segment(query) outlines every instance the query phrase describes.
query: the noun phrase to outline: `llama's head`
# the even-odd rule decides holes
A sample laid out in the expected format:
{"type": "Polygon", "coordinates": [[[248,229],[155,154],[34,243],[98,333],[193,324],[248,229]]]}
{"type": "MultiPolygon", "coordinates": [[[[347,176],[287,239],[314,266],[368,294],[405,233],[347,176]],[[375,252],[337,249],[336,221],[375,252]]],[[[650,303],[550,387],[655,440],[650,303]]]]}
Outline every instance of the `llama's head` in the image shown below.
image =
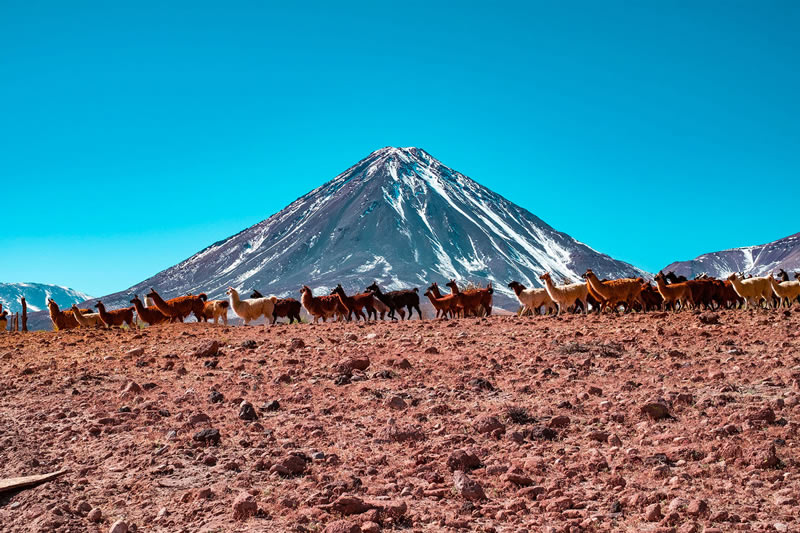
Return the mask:
{"type": "Polygon", "coordinates": [[[305,286],[302,286],[300,291],[301,295],[305,295],[307,292],[310,296],[311,292],[311,289],[307,286],[303,285],[305,286]]]}
{"type": "Polygon", "coordinates": [[[236,290],[231,286],[226,290],[226,294],[228,295],[232,295],[236,294],[238,297],[238,294],[236,290]]]}
{"type": "Polygon", "coordinates": [[[138,295],[134,295],[134,296],[130,301],[130,303],[134,304],[138,304],[137,303],[141,305],[142,302],[141,301],[138,297],[138,295]]]}
{"type": "Polygon", "coordinates": [[[665,281],[665,276],[661,270],[654,278],[654,280],[659,281],[665,281]]]}
{"type": "Polygon", "coordinates": [[[588,279],[595,274],[593,272],[591,269],[587,269],[585,273],[582,276],[583,279],[588,279]]]}
{"type": "Polygon", "coordinates": [[[153,288],[151,288],[150,292],[147,293],[146,296],[152,298],[157,295],[156,290],[153,288]]]}
{"type": "Polygon", "coordinates": [[[543,281],[553,281],[549,272],[545,272],[539,276],[539,279],[543,281]]]}
{"type": "Polygon", "coordinates": [[[341,296],[345,296],[345,293],[341,285],[342,284],[337,284],[337,286],[332,290],[330,294],[332,295],[337,294],[341,296]]]}
{"type": "Polygon", "coordinates": [[[732,281],[737,279],[737,274],[734,272],[727,277],[727,279],[728,281],[732,281]]]}
{"type": "Polygon", "coordinates": [[[371,284],[364,290],[376,293],[380,293],[380,289],[376,281],[371,284]]]}
{"type": "Polygon", "coordinates": [[[445,285],[455,291],[459,290],[456,282],[455,279],[452,279],[445,285]]]}
{"type": "Polygon", "coordinates": [[[103,301],[99,301],[93,306],[99,310],[103,310],[104,308],[104,304],[101,302],[103,301]]]}
{"type": "Polygon", "coordinates": [[[518,295],[524,290],[525,290],[525,286],[520,283],[516,281],[513,281],[507,285],[510,288],[518,295]]]}

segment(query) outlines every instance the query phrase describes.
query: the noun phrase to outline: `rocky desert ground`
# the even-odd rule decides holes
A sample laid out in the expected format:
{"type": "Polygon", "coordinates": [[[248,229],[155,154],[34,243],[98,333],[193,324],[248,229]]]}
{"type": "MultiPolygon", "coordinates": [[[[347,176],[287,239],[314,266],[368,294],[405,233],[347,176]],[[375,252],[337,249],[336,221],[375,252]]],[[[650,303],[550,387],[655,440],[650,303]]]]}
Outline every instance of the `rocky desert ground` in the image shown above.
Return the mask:
{"type": "Polygon", "coordinates": [[[393,531],[575,532],[580,531],[799,531],[800,312],[756,310],[614,316],[500,317],[461,320],[228,327],[194,323],[159,326],[139,331],[76,331],[0,334],[0,474],[3,478],[70,470],[58,479],[22,491],[0,493],[0,531],[39,531],[207,531],[368,532],[393,531]]]}

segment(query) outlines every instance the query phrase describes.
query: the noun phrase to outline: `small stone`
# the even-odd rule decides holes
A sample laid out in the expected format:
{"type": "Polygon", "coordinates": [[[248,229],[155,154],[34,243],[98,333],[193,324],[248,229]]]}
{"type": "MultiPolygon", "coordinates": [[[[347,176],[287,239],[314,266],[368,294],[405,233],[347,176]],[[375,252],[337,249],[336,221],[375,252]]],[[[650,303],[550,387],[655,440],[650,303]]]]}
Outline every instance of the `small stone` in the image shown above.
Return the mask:
{"type": "Polygon", "coordinates": [[[236,498],[233,504],[233,509],[234,519],[239,520],[246,520],[252,516],[257,512],[257,505],[252,495],[246,492],[241,492],[236,498]]]}
{"type": "Polygon", "coordinates": [[[474,429],[479,433],[490,433],[496,430],[500,430],[505,431],[505,427],[496,417],[492,416],[482,416],[475,420],[473,424],[474,429]]]}
{"type": "Polygon", "coordinates": [[[401,396],[394,395],[386,401],[386,405],[392,409],[401,410],[405,409],[408,406],[401,396]]]}
{"type": "Polygon", "coordinates": [[[323,533],[360,533],[361,529],[358,525],[353,522],[345,520],[337,520],[327,524],[327,525],[323,531],[323,533]]]}
{"type": "Polygon", "coordinates": [[[280,407],[280,405],[278,401],[277,400],[273,400],[268,402],[263,406],[262,410],[267,411],[278,411],[280,407]]]}
{"type": "Polygon", "coordinates": [[[370,521],[365,521],[361,526],[361,533],[380,533],[380,527],[377,523],[370,521]]]}
{"type": "Polygon", "coordinates": [[[92,508],[90,504],[86,501],[82,501],[77,504],[76,509],[77,513],[82,515],[86,514],[92,510],[92,508]]]}
{"type": "Polygon", "coordinates": [[[127,533],[129,528],[127,523],[122,520],[119,520],[113,523],[108,532],[110,533],[127,533]]]}
{"type": "Polygon", "coordinates": [[[567,427],[570,423],[570,418],[565,415],[561,415],[554,417],[550,420],[549,427],[554,428],[562,428],[567,427]]]}
{"type": "Polygon", "coordinates": [[[447,462],[448,468],[452,471],[460,470],[466,472],[472,469],[480,467],[480,460],[476,455],[465,450],[456,450],[448,457],[447,462]]]}
{"type": "Polygon", "coordinates": [[[646,415],[654,420],[659,420],[664,419],[673,418],[668,409],[666,405],[660,402],[651,402],[642,406],[640,410],[642,414],[646,415]]]}
{"type": "Polygon", "coordinates": [[[604,443],[608,441],[609,435],[607,432],[601,431],[593,431],[588,434],[588,438],[595,441],[604,443]]]}
{"type": "Polygon", "coordinates": [[[126,385],[121,394],[121,396],[136,395],[142,393],[142,389],[136,382],[132,381],[128,381],[126,385]]]}
{"type": "Polygon", "coordinates": [[[252,404],[246,401],[241,402],[238,416],[240,419],[249,421],[256,420],[258,416],[252,404]]]}
{"type": "Polygon", "coordinates": [[[590,386],[588,389],[588,394],[598,396],[602,396],[603,392],[601,388],[594,386],[590,386]]]}
{"type": "Polygon", "coordinates": [[[649,522],[654,522],[659,521],[662,517],[660,506],[657,502],[654,504],[650,505],[645,508],[645,520],[649,522]]]}
{"type": "Polygon", "coordinates": [[[611,446],[615,446],[618,447],[622,446],[622,442],[620,438],[615,434],[611,434],[608,438],[608,442],[611,446]]]}
{"type": "Polygon", "coordinates": [[[209,428],[200,431],[194,434],[193,439],[194,441],[203,443],[207,445],[218,445],[220,441],[220,434],[219,430],[215,429],[209,428]]]}
{"type": "Polygon", "coordinates": [[[298,338],[293,338],[291,341],[290,345],[290,349],[293,350],[299,350],[305,348],[306,346],[305,342],[302,339],[298,338]]]}
{"type": "Polygon", "coordinates": [[[695,517],[707,514],[709,510],[708,505],[706,501],[701,499],[696,499],[691,501],[687,508],[687,514],[695,517]]]}
{"type": "Polygon", "coordinates": [[[190,425],[195,425],[204,424],[210,422],[211,418],[207,414],[203,413],[196,413],[190,417],[188,421],[190,425]]]}
{"type": "Polygon", "coordinates": [[[484,500],[486,497],[483,489],[479,483],[468,476],[462,471],[459,470],[454,472],[453,480],[455,489],[462,497],[470,501],[477,501],[484,500]]]}
{"type": "Polygon", "coordinates": [[[215,466],[217,463],[217,458],[213,455],[204,455],[202,462],[207,466],[215,466]]]}
{"type": "Polygon", "coordinates": [[[331,504],[331,509],[337,513],[345,516],[364,513],[365,512],[373,507],[364,502],[362,499],[355,496],[342,495],[331,504]]]}
{"type": "Polygon", "coordinates": [[[208,342],[202,345],[196,349],[191,353],[191,356],[200,358],[213,356],[219,354],[219,345],[218,341],[214,340],[215,341],[208,342]]]}
{"type": "Polygon", "coordinates": [[[144,348],[140,347],[129,350],[125,354],[126,356],[133,357],[138,357],[144,354],[144,348]]]}
{"type": "Polygon", "coordinates": [[[224,395],[216,390],[212,390],[209,395],[209,402],[214,403],[220,403],[224,401],[224,395]]]}
{"type": "Polygon", "coordinates": [[[91,509],[87,515],[87,519],[91,522],[97,523],[101,521],[102,519],[102,512],[99,508],[95,507],[96,508],[91,509]]]}

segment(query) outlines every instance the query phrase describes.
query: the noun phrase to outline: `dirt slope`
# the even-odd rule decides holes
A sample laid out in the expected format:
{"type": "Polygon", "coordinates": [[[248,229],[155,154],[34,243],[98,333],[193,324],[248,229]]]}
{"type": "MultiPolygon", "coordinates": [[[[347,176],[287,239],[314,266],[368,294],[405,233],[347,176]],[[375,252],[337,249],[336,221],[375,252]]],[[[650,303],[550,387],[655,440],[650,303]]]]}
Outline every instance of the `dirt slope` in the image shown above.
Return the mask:
{"type": "Polygon", "coordinates": [[[370,324],[281,325],[270,328],[179,324],[140,331],[0,334],[0,470],[5,477],[45,473],[67,467],[73,472],[38,487],[0,496],[0,531],[107,531],[119,520],[139,531],[515,531],[674,531],[798,530],[800,399],[800,313],[723,311],[715,315],[693,313],[520,319],[516,317],[370,324]]]}

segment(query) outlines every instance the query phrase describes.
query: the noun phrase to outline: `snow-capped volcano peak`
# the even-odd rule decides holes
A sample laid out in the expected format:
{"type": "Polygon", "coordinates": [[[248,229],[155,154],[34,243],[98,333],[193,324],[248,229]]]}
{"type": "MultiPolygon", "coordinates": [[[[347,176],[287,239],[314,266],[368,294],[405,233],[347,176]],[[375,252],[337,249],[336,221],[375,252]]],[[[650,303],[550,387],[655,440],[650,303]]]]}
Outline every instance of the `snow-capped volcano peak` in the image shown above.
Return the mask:
{"type": "Polygon", "coordinates": [[[264,293],[296,297],[302,284],[324,292],[340,282],[347,291],[360,291],[375,280],[390,289],[412,286],[419,287],[453,278],[484,283],[492,281],[497,292],[512,295],[506,284],[515,279],[529,286],[541,286],[537,276],[547,270],[557,277],[577,281],[588,266],[601,276],[616,277],[643,274],[638,269],[599,253],[563,233],[558,232],[532,214],[437,160],[419,147],[385,147],[375,151],[339,175],[295,201],[276,214],[230,238],[209,247],[181,263],[113,297],[125,304],[127,295],[153,286],[168,296],[202,291],[219,298],[230,285],[245,291],[255,288],[264,293]]]}

